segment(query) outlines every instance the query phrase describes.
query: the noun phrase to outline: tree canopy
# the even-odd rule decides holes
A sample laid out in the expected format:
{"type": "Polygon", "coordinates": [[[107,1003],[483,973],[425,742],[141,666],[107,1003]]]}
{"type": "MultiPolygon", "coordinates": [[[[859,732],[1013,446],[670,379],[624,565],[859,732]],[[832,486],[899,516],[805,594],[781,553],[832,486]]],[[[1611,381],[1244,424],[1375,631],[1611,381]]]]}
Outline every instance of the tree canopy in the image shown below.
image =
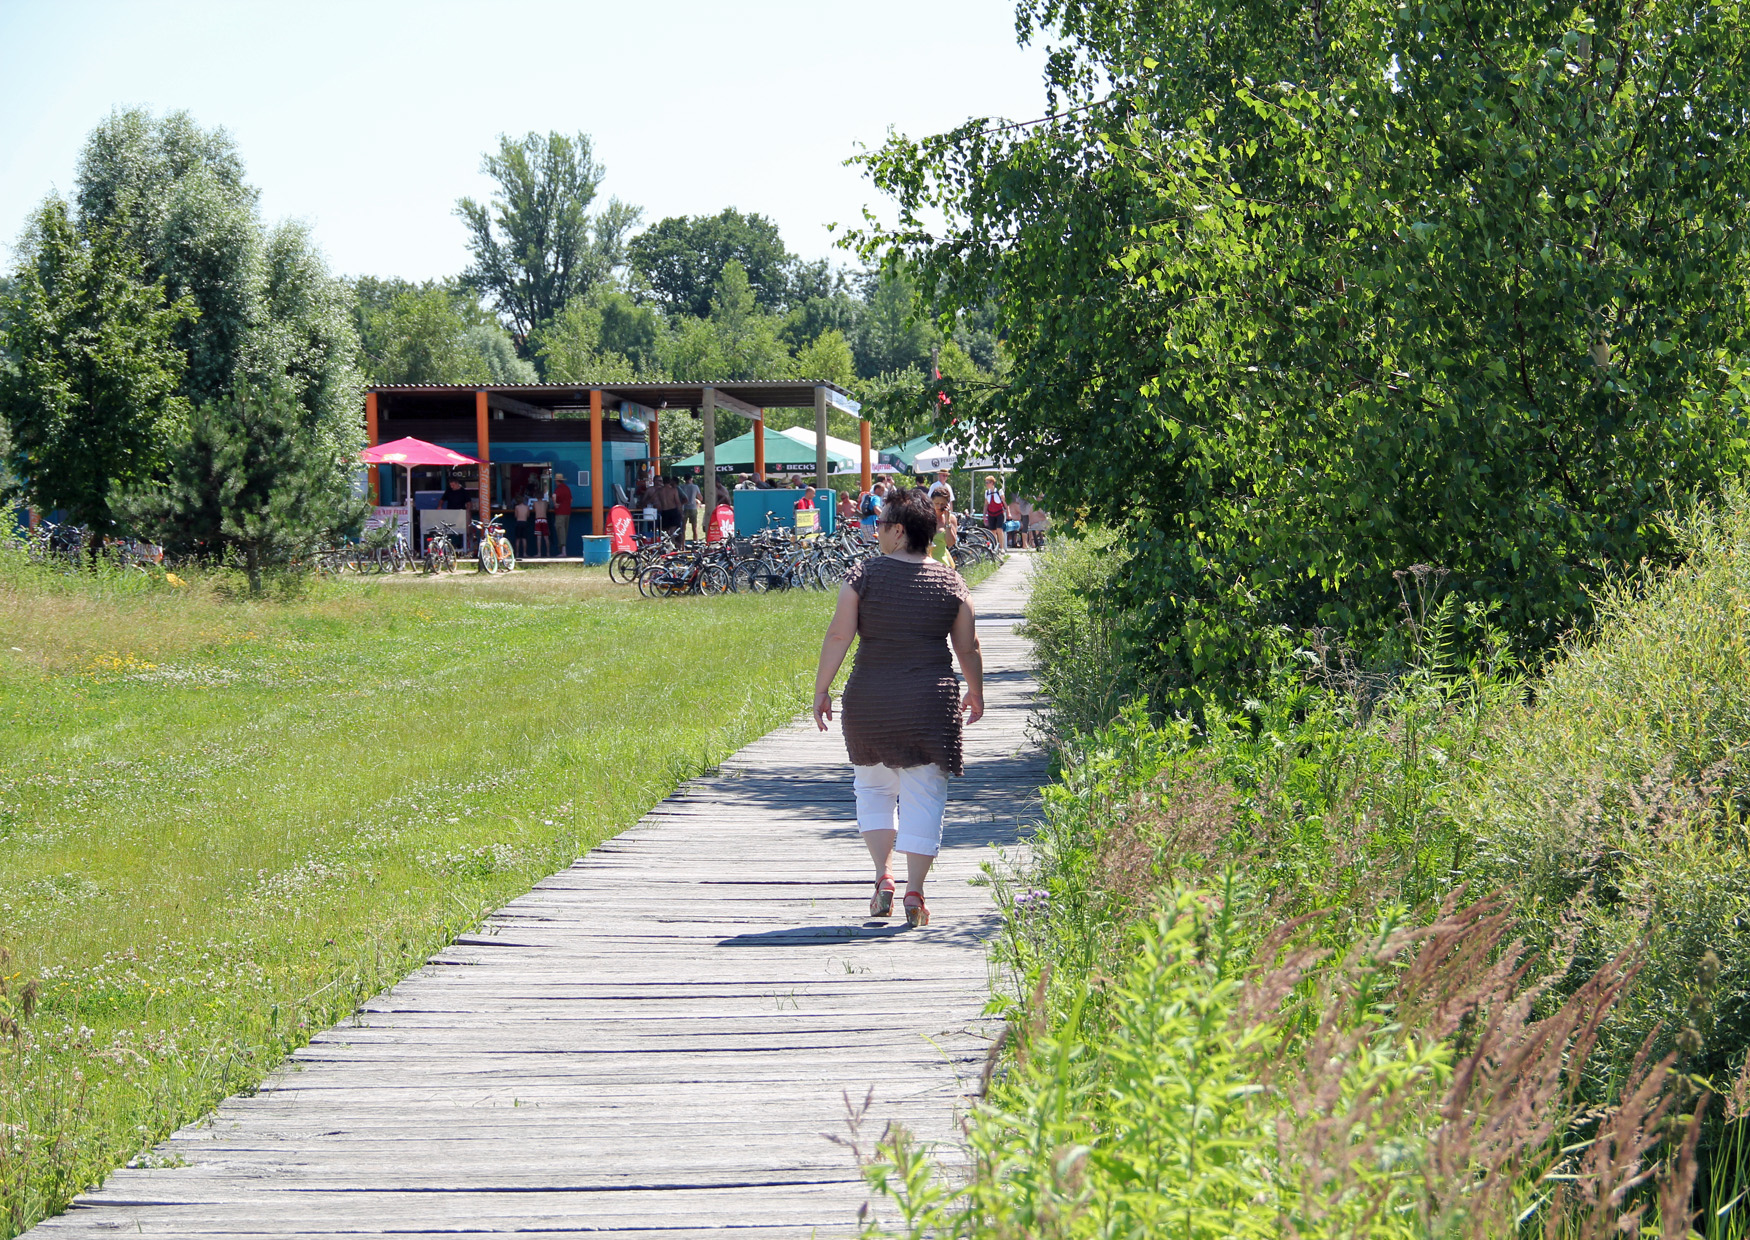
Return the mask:
{"type": "Polygon", "coordinates": [[[328,462],[347,456],[360,442],[358,348],[352,291],[332,275],[302,224],[262,225],[236,149],[223,129],[205,130],[180,111],[157,119],[142,109],[116,110],[93,130],[79,159],[74,209],[54,197],[45,202],[20,248],[18,269],[1,306],[14,365],[9,371],[4,402],[15,464],[35,507],[61,510],[102,533],[114,528],[113,494],[161,481],[185,434],[188,409],[225,403],[239,386],[289,392],[303,410],[303,431],[328,462]]]}
{"type": "Polygon", "coordinates": [[[466,225],[473,262],[462,277],[505,317],[519,339],[524,339],[555,316],[574,298],[597,288],[624,260],[625,237],[640,219],[640,210],[613,198],[599,213],[589,214],[605,171],[594,159],[590,136],[530,133],[519,139],[501,136],[499,150],[484,157],[481,169],[496,182],[496,193],[488,204],[463,197],[455,209],[466,225]]]}
{"type": "Polygon", "coordinates": [[[767,312],[781,312],[791,300],[794,257],[786,250],[775,222],[764,216],[727,207],[717,216],[667,217],[631,240],[627,248],[630,266],[661,307],[670,314],[707,317],[727,264],[737,262],[756,303],[767,312]]]}
{"type": "Polygon", "coordinates": [[[0,415],[5,419],[8,456],[4,466],[33,506],[47,512],[58,508],[102,537],[117,527],[112,503],[121,489],[150,480],[165,465],[170,445],[189,410],[178,390],[188,361],[172,337],[195,312],[188,298],[166,303],[162,281],[144,281],[138,257],[114,231],[81,237],[63,200],[51,198],[36,212],[21,248],[21,261],[9,300],[0,307],[0,333],[17,362],[0,369],[0,415]]]}
{"type": "Polygon", "coordinates": [[[1020,126],[977,121],[920,142],[896,137],[864,162],[901,208],[898,227],[859,236],[866,255],[904,254],[929,303],[949,311],[995,302],[1012,367],[977,430],[1026,458],[1020,482],[1058,512],[1075,511],[1123,526],[1133,547],[1131,598],[1147,614],[1148,643],[1175,684],[1245,673],[1277,649],[1271,635],[1331,624],[1362,641],[1397,611],[1393,571],[1438,563],[1461,600],[1494,614],[1526,651],[1544,647],[1576,620],[1606,573],[1671,553],[1661,514],[1710,492],[1745,463],[1745,147],[1739,137],[1750,101],[1739,5],[1536,8],[1495,0],[1469,5],[1370,3],[1292,9],[1233,1],[1117,8],[1088,0],[1026,0],[1018,10],[1023,33],[1055,33],[1046,121],[1020,126]],[[928,228],[934,210],[948,213],[948,232],[928,228]]]}

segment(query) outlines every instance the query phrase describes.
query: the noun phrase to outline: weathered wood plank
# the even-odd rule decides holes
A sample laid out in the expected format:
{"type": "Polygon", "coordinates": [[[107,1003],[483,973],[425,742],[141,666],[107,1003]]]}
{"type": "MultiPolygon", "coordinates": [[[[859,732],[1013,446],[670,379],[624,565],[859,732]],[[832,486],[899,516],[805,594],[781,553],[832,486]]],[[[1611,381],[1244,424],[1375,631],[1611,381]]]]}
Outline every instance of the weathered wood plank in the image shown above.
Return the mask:
{"type": "Polygon", "coordinates": [[[991,844],[1009,846],[1036,812],[1046,766],[1026,732],[1033,688],[1027,643],[1009,627],[1024,600],[1026,561],[1018,559],[976,591],[987,670],[987,718],[966,731],[968,777],[953,782],[942,853],[930,887],[934,926],[917,933],[866,918],[869,884],[841,738],[800,719],[743,748],[713,777],[689,781],[626,832],[538,884],[359,1011],[353,1022],[321,1033],[253,1097],[228,1099],[204,1122],[179,1131],[157,1151],[168,1166],[124,1171],[31,1234],[75,1238],[124,1232],[195,1237],[421,1235],[528,1230],[605,1232],[629,1240],[683,1240],[732,1228],[768,1240],[853,1235],[865,1188],[849,1153],[822,1134],[848,1135],[847,1101],[870,1102],[869,1129],[897,1119],[926,1140],[951,1141],[1000,1025],[983,1011],[990,975],[984,945],[998,925],[987,887],[975,885],[991,844]]]}

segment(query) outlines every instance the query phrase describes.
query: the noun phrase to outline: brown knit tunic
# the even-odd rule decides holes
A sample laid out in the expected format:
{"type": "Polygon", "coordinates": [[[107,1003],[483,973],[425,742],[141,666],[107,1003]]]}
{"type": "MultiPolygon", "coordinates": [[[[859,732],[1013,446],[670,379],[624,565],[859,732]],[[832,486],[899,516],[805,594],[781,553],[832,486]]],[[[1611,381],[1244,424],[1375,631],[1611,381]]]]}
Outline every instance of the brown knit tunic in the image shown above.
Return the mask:
{"type": "Polygon", "coordinates": [[[883,764],[902,768],[935,763],[954,776],[962,773],[960,690],[952,665],[947,637],[962,604],[970,597],[958,573],[931,560],[916,564],[883,555],[857,564],[844,580],[859,594],[857,653],[842,699],[843,730],[851,763],[858,765],[883,764]]]}

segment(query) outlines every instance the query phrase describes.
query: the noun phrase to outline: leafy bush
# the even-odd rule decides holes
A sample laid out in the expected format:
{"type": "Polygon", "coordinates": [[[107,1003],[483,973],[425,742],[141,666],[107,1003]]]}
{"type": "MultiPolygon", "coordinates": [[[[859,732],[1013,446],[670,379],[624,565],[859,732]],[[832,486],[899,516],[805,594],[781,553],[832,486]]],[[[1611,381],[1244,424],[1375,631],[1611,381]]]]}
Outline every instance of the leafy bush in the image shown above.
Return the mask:
{"type": "Polygon", "coordinates": [[[1096,528],[1072,537],[1054,539],[1035,559],[1024,632],[1034,643],[1043,708],[1041,728],[1056,744],[1108,722],[1126,702],[1149,696],[1128,633],[1134,628],[1109,601],[1112,585],[1123,573],[1130,556],[1113,532],[1096,528]]]}
{"type": "MultiPolygon", "coordinates": [[[[1647,1105],[1645,1065],[1657,1062],[1732,1099],[1688,1132],[1713,1234],[1739,1234],[1750,1077],[1750,878],[1746,878],[1746,752],[1750,737],[1750,495],[1737,486],[1671,529],[1687,557],[1677,568],[1618,580],[1596,600],[1601,624],[1530,680],[1502,661],[1498,641],[1461,660],[1452,653],[1455,624],[1486,625],[1451,602],[1420,606],[1433,575],[1405,578],[1409,615],[1386,671],[1367,670],[1323,643],[1274,666],[1261,694],[1232,710],[1209,702],[1198,719],[1152,717],[1144,699],[1057,715],[1059,779],[1045,793],[1045,816],[1022,867],[998,881],[1008,912],[1001,948],[1017,993],[1037,996],[1015,1012],[1071,1066],[1050,1088],[1070,1091],[1051,1124],[997,1090],[998,1107],[972,1130],[979,1177],[953,1205],[967,1234],[1004,1234],[966,1220],[1002,1217],[1018,1170],[1018,1134],[1030,1130],[1036,1151],[1126,1147],[1076,1164],[1083,1188],[1135,1153],[1111,1085],[1138,1016],[1125,1007],[1162,951],[1158,911],[1188,888],[1233,879],[1256,896],[1248,913],[1222,925],[1224,956],[1246,961],[1276,924],[1320,911],[1303,939],[1346,960],[1384,924],[1400,924],[1470,893],[1497,892],[1524,948],[1499,946],[1495,959],[1520,959],[1532,985],[1513,1000],[1547,1021],[1621,961],[1633,959],[1633,976],[1597,1013],[1596,1043],[1571,1081],[1575,1108],[1561,1123],[1586,1127],[1587,1108],[1647,1105]]],[[[1030,617],[1047,686],[1073,693],[1101,666],[1118,683],[1123,659],[1093,637],[1103,559],[1086,551],[1041,563],[1041,589],[1030,617]]],[[[1236,973],[1204,963],[1202,981],[1178,972],[1148,1001],[1186,1010],[1185,986],[1208,1006],[1236,973]]],[[[1022,1048],[1011,1071],[1018,1090],[1046,1090],[1041,1052],[1022,1048]]],[[[1300,989],[1297,1036],[1330,1015],[1300,989]]],[[[887,1182],[904,1194],[897,1177],[915,1155],[889,1143],[887,1182]]],[[[1426,1150],[1431,1131],[1420,1119],[1392,1139],[1426,1150]]],[[[1162,1118],[1151,1140],[1188,1140],[1192,1130],[1162,1118]]],[[[1196,1056],[1240,1054],[1232,1029],[1196,1056]]],[[[1257,1117],[1229,1098],[1230,1120],[1249,1131],[1257,1117]]],[[[1055,1197],[1062,1221],[1093,1206],[1055,1197]]],[[[1160,1059],[1154,1075],[1165,1081],[1184,1066],[1160,1059]]],[[[1523,1176],[1544,1175],[1529,1152],[1523,1176]]],[[[1269,1084],[1267,1065],[1243,1080],[1269,1084]]],[[[1448,1047],[1461,1056],[1474,1030],[1448,1047]]],[[[1673,1198],[1662,1217],[1682,1222],[1673,1198]]],[[[1218,1184],[1197,1191],[1223,1202],[1218,1184]]]]}

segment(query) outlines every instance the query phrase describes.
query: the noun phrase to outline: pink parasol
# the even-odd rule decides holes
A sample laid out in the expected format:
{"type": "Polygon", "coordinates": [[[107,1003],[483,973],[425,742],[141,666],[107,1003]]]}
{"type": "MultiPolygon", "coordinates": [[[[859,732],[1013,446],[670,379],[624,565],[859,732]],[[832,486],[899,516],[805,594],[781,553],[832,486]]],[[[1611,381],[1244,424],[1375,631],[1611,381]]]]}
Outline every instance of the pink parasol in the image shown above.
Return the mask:
{"type": "Polygon", "coordinates": [[[407,437],[365,449],[359,456],[364,463],[374,465],[387,464],[405,466],[449,466],[476,465],[480,463],[477,459],[413,437],[407,437]]]}

